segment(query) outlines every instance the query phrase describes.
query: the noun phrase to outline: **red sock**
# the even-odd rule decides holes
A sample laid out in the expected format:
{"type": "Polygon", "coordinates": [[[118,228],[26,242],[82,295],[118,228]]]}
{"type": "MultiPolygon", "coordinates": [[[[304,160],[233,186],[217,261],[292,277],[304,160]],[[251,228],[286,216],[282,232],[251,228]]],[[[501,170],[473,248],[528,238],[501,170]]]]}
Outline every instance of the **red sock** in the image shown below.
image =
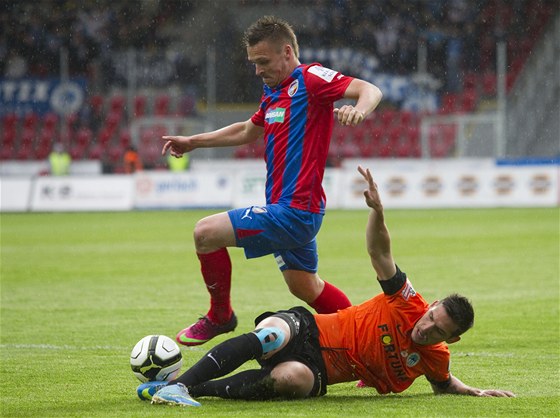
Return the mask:
{"type": "Polygon", "coordinates": [[[211,321],[220,324],[227,322],[230,319],[233,312],[231,306],[230,294],[231,286],[231,278],[232,268],[229,254],[226,248],[222,248],[214,252],[205,254],[197,254],[201,264],[201,270],[203,278],[210,296],[210,309],[207,314],[211,321]]]}
{"type": "Polygon", "coordinates": [[[325,285],[323,290],[319,296],[309,305],[316,310],[317,313],[322,314],[334,313],[338,310],[351,306],[351,303],[347,296],[339,289],[333,285],[325,281],[325,285]]]}

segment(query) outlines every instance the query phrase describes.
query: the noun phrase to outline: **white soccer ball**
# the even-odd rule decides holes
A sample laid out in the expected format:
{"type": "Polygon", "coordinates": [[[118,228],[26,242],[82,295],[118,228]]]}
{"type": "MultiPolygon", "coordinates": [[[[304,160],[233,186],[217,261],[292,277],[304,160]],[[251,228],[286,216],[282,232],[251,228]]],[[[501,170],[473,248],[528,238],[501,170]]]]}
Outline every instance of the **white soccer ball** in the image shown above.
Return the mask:
{"type": "Polygon", "coordinates": [[[179,374],[183,361],[181,352],[177,344],[171,338],[161,335],[148,335],[140,340],[133,348],[130,355],[130,362],[132,370],[135,375],[141,382],[152,381],[167,381],[172,380],[179,374]]]}

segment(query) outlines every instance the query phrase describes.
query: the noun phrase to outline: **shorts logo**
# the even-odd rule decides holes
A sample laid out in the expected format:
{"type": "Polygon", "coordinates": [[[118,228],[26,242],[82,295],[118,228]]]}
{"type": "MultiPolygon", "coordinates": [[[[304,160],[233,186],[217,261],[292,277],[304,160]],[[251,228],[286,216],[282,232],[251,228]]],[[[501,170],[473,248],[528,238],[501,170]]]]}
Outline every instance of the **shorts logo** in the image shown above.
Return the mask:
{"type": "Polygon", "coordinates": [[[277,255],[275,258],[276,261],[279,268],[281,268],[285,266],[285,263],[281,255],[277,255]]]}
{"type": "Polygon", "coordinates": [[[288,95],[291,97],[293,97],[298,90],[299,86],[299,84],[298,80],[294,80],[290,85],[288,89],[288,95]]]}
{"type": "Polygon", "coordinates": [[[272,109],[266,113],[265,118],[265,119],[268,124],[277,123],[283,123],[284,121],[286,108],[276,108],[272,109]]]}

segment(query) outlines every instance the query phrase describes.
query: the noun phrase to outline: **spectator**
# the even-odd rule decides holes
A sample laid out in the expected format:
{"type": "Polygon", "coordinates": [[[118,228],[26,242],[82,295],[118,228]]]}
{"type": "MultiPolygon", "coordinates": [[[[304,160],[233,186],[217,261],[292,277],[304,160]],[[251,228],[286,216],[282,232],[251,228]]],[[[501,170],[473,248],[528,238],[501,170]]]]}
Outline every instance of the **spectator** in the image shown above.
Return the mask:
{"type": "Polygon", "coordinates": [[[56,143],[54,146],[52,151],[49,156],[50,174],[54,176],[64,176],[69,174],[71,162],[71,158],[69,154],[65,149],[62,143],[56,143]]]}
{"type": "Polygon", "coordinates": [[[128,174],[134,173],[143,169],[142,163],[139,155],[134,146],[130,146],[125,153],[123,158],[124,166],[124,172],[128,174]]]}
{"type": "Polygon", "coordinates": [[[181,158],[177,158],[170,155],[168,155],[167,159],[169,170],[173,172],[179,172],[186,171],[190,166],[190,154],[186,153],[181,158]]]}

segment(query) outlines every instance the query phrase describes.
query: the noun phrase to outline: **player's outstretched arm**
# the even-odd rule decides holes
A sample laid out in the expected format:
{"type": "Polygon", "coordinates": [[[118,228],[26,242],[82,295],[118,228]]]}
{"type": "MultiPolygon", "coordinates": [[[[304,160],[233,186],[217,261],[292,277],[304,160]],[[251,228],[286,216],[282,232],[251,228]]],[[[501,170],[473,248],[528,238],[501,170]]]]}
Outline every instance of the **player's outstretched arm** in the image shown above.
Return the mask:
{"type": "Polygon", "coordinates": [[[368,184],[368,188],[364,191],[364,195],[366,203],[372,209],[369,216],[366,232],[366,240],[368,253],[370,256],[371,262],[375,270],[380,281],[391,279],[396,273],[396,267],[392,256],[390,235],[384,220],[384,216],[383,207],[380,198],[377,185],[374,181],[369,169],[365,169],[359,165],[358,170],[368,184]]]}
{"type": "Polygon", "coordinates": [[[483,397],[515,397],[515,394],[509,391],[497,389],[480,389],[468,386],[461,381],[457,378],[452,375],[451,377],[450,384],[444,389],[432,384],[432,389],[436,395],[443,394],[454,394],[474,396],[483,397]]]}
{"type": "Polygon", "coordinates": [[[198,148],[209,148],[216,147],[235,146],[250,143],[255,141],[263,134],[263,128],[253,124],[250,119],[244,122],[237,122],[217,130],[190,136],[163,136],[162,138],[165,142],[162,149],[162,155],[164,155],[169,151],[171,155],[179,158],[185,153],[190,152],[198,148]]]}

